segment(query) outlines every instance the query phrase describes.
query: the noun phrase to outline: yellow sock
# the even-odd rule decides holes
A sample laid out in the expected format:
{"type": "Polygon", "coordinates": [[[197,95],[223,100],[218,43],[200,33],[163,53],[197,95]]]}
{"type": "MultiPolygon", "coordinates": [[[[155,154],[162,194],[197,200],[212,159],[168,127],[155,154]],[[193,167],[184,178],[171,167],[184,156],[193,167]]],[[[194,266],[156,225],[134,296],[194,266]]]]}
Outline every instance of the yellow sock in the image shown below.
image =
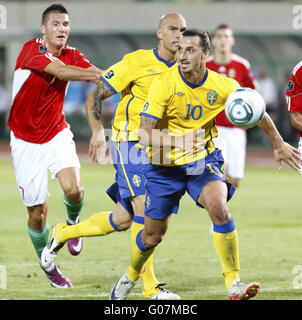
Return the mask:
{"type": "Polygon", "coordinates": [[[143,291],[142,293],[144,297],[149,297],[157,293],[158,289],[154,289],[159,283],[155,275],[153,267],[153,260],[154,252],[156,248],[154,248],[152,253],[147,260],[141,272],[141,273],[143,280],[144,286],[143,291]]]}
{"type": "Polygon", "coordinates": [[[99,236],[103,236],[111,233],[118,230],[113,223],[112,218],[112,213],[108,211],[109,212],[103,212],[97,213],[91,216],[87,219],[77,224],[57,229],[57,240],[61,243],[65,242],[68,240],[75,238],[82,237],[99,236]]]}
{"type": "MultiPolygon", "coordinates": [[[[144,287],[143,292],[143,296],[148,297],[156,293],[155,287],[159,282],[156,277],[154,272],[153,265],[153,253],[152,253],[145,263],[140,273],[143,279],[144,287]]],[[[137,234],[144,228],[144,217],[134,216],[134,220],[132,226],[131,232],[132,236],[132,243],[135,243],[136,241],[137,234]]]]}
{"type": "Polygon", "coordinates": [[[239,262],[239,254],[238,237],[233,220],[233,219],[225,225],[214,225],[213,237],[214,245],[216,251],[220,260],[227,290],[233,285],[233,280],[239,280],[239,269],[240,271],[239,262]]]}
{"type": "MultiPolygon", "coordinates": [[[[130,280],[134,282],[136,282],[140,277],[141,272],[149,257],[153,254],[154,250],[154,248],[147,250],[144,248],[141,242],[141,233],[143,229],[144,228],[140,228],[140,231],[137,232],[137,236],[134,235],[134,230],[132,234],[133,243],[132,241],[131,263],[128,269],[128,271],[127,275],[130,280]]],[[[135,224],[134,229],[138,228],[137,224],[136,226],[135,224]]],[[[150,265],[147,266],[150,267],[150,265]]]]}

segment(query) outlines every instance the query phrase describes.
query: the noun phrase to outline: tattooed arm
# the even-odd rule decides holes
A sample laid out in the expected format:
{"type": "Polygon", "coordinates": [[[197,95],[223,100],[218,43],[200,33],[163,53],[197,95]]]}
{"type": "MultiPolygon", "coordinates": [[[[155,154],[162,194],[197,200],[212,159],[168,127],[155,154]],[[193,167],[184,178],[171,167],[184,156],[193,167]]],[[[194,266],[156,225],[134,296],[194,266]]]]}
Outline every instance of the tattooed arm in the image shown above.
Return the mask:
{"type": "Polygon", "coordinates": [[[159,129],[156,129],[157,124],[158,120],[145,116],[141,116],[140,126],[139,131],[139,142],[141,145],[148,146],[160,147],[163,146],[175,146],[175,140],[177,140],[178,139],[174,136],[170,136],[159,129]]]}
{"type": "Polygon", "coordinates": [[[155,129],[157,125],[158,121],[152,118],[144,116],[141,116],[140,125],[138,133],[138,139],[140,144],[146,146],[152,145],[152,135],[155,130],[160,132],[160,130],[156,129],[155,129]]]}
{"type": "Polygon", "coordinates": [[[100,121],[101,121],[102,101],[113,95],[114,93],[102,80],[101,82],[93,92],[93,105],[91,105],[91,107],[95,120],[100,121]]]}
{"type": "Polygon", "coordinates": [[[109,88],[108,88],[104,82],[101,82],[89,95],[86,100],[85,104],[87,120],[90,127],[92,131],[92,135],[90,140],[89,151],[89,156],[93,162],[97,163],[100,162],[105,155],[106,140],[105,139],[104,129],[101,121],[102,101],[103,100],[113,95],[115,93],[109,88]]]}

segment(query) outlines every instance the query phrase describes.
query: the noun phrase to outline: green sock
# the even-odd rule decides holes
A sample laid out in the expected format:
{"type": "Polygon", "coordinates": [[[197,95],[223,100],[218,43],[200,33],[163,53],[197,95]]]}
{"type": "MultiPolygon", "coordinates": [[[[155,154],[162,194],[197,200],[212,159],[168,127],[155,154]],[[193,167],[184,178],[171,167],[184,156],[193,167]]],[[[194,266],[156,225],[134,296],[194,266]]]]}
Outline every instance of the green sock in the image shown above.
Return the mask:
{"type": "Polygon", "coordinates": [[[44,229],[41,231],[33,229],[29,226],[27,226],[28,228],[28,233],[30,237],[37,254],[37,255],[40,259],[43,248],[47,245],[47,244],[49,240],[49,226],[47,222],[46,221],[44,229]]]}
{"type": "Polygon", "coordinates": [[[67,212],[67,214],[68,218],[74,222],[75,222],[77,218],[79,215],[84,203],[84,193],[83,196],[80,202],[78,203],[73,203],[66,199],[65,195],[63,195],[63,201],[66,206],[67,212]]]}

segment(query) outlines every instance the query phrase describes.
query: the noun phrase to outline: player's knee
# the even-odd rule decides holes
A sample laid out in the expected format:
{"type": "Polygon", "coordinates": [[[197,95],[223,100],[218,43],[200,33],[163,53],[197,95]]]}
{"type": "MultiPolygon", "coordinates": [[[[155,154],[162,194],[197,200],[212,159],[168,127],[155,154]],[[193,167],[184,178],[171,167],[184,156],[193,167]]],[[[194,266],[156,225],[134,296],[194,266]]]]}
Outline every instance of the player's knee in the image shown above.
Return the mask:
{"type": "Polygon", "coordinates": [[[40,205],[36,205],[31,207],[27,207],[28,213],[29,215],[28,224],[35,229],[38,230],[42,229],[45,221],[46,221],[47,212],[47,208],[46,205],[42,204],[40,205]]]}
{"type": "Polygon", "coordinates": [[[224,199],[213,199],[207,203],[207,209],[212,220],[214,224],[224,224],[228,222],[231,218],[230,213],[229,213],[225,202],[224,199]]]}
{"type": "Polygon", "coordinates": [[[159,233],[148,234],[145,232],[144,236],[142,238],[142,242],[144,247],[147,248],[153,248],[160,244],[160,243],[162,240],[164,235],[163,235],[159,233]]]}
{"type": "Polygon", "coordinates": [[[112,215],[112,220],[116,228],[120,231],[125,231],[129,229],[131,227],[133,220],[132,216],[129,213],[124,207],[119,204],[115,207],[115,208],[112,215]]]}
{"type": "Polygon", "coordinates": [[[125,231],[127,230],[131,227],[132,223],[132,219],[131,219],[127,221],[124,221],[116,223],[115,224],[119,231],[125,231]]]}
{"type": "Polygon", "coordinates": [[[78,184],[72,184],[65,188],[64,192],[65,196],[69,201],[73,203],[77,203],[81,201],[83,196],[83,188],[78,184]]]}

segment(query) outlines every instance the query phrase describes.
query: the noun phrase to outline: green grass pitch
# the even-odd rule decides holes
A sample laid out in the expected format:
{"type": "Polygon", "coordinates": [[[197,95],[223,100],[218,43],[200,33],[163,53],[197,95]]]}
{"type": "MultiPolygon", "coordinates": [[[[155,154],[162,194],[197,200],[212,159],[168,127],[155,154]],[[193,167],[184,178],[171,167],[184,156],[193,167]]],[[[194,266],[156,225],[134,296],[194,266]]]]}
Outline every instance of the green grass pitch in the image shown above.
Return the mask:
{"type": "MultiPolygon", "coordinates": [[[[254,299],[269,300],[302,299],[302,178],[300,174],[288,169],[279,172],[276,168],[256,168],[248,167],[240,188],[229,203],[229,208],[236,224],[239,237],[241,277],[244,282],[259,281],[261,286],[261,293],[254,299]]],[[[51,287],[39,266],[39,262],[27,234],[27,213],[20,201],[16,186],[12,165],[9,160],[0,160],[0,204],[0,265],[5,266],[7,273],[7,289],[0,288],[0,299],[94,299],[107,300],[112,287],[117,279],[126,271],[129,263],[131,246],[130,231],[115,233],[105,237],[84,238],[84,250],[78,257],[70,256],[65,245],[56,259],[62,271],[73,283],[73,289],[56,289],[51,287]]],[[[178,216],[173,215],[167,234],[155,253],[155,270],[159,281],[168,283],[166,287],[187,300],[219,300],[227,298],[220,265],[214,249],[210,232],[210,220],[206,212],[196,207],[187,194],[182,200],[178,216]]],[[[114,178],[114,170],[110,165],[100,166],[83,162],[81,173],[81,181],[85,191],[85,205],[81,214],[82,221],[93,213],[113,209],[113,203],[105,193],[106,188],[111,184],[114,178]]],[[[50,225],[65,220],[65,209],[61,200],[62,194],[57,181],[49,180],[50,193],[48,219],[50,225]]],[[[142,299],[142,279],[128,297],[132,300],[142,299]]]]}

